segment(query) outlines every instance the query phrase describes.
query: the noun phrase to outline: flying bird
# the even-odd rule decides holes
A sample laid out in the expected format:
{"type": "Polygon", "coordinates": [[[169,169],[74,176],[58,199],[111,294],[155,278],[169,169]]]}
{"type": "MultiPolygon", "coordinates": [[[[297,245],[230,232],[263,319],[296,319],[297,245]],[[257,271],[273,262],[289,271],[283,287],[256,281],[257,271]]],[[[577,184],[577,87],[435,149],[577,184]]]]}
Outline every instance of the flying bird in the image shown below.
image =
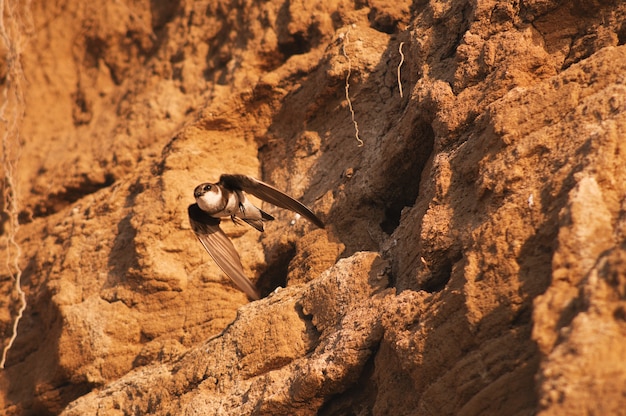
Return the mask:
{"type": "Polygon", "coordinates": [[[226,275],[243,291],[252,299],[257,301],[260,297],[255,285],[244,274],[239,255],[231,241],[219,226],[221,218],[230,217],[233,222],[243,221],[263,233],[264,229],[264,222],[274,220],[273,216],[258,208],[249,201],[245,192],[279,207],[291,210],[305,217],[320,228],[324,228],[324,223],[307,207],[288,195],[265,183],[249,176],[236,174],[222,174],[218,183],[203,183],[194,188],[194,195],[196,202],[188,207],[188,213],[191,227],[199,240],[209,254],[226,275]]]}

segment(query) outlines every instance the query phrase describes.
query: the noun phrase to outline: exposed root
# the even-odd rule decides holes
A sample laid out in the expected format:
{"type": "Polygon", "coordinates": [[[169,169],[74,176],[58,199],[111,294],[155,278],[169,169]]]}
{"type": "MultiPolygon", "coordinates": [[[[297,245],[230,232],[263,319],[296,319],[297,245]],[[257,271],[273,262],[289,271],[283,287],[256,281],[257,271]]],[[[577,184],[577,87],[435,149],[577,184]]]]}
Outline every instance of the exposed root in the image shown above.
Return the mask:
{"type": "MultiPolygon", "coordinates": [[[[22,91],[23,72],[20,59],[21,51],[21,31],[24,27],[21,17],[14,9],[19,2],[12,4],[10,0],[0,0],[0,37],[7,50],[6,62],[7,66],[7,73],[2,93],[2,103],[0,107],[0,123],[4,125],[4,130],[2,134],[2,162],[4,179],[3,194],[3,209],[8,217],[8,225],[5,230],[7,235],[6,266],[9,273],[14,282],[20,305],[13,323],[11,337],[3,350],[0,362],[0,368],[4,368],[8,353],[16,339],[18,326],[27,305],[26,296],[21,287],[21,281],[22,271],[19,265],[22,250],[16,240],[16,236],[19,228],[18,216],[19,197],[15,180],[15,171],[20,149],[19,125],[24,115],[24,99],[22,91]]],[[[30,1],[23,5],[23,10],[30,10],[30,1]]]]}
{"type": "Polygon", "coordinates": [[[352,121],[354,125],[355,131],[355,137],[358,143],[359,148],[364,145],[363,139],[362,141],[359,136],[359,131],[358,124],[355,117],[355,113],[353,107],[352,102],[349,95],[349,90],[350,86],[349,82],[351,74],[351,60],[346,51],[346,46],[348,42],[348,36],[350,31],[349,27],[343,39],[342,49],[342,53],[346,58],[348,62],[348,69],[346,77],[345,89],[345,93],[346,99],[348,103],[352,121]]]}
{"type": "Polygon", "coordinates": [[[397,79],[399,90],[400,97],[403,98],[403,92],[401,80],[401,68],[404,62],[405,58],[404,54],[403,53],[402,48],[405,42],[400,42],[399,47],[399,52],[401,56],[401,59],[399,64],[397,68],[397,79]]]}

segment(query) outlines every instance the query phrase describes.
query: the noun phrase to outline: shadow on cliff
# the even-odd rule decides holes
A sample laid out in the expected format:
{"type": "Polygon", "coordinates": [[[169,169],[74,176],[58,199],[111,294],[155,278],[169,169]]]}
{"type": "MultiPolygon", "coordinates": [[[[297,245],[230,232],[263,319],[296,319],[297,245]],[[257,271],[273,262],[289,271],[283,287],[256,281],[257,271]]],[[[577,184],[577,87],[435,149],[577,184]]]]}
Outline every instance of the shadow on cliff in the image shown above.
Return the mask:
{"type": "MultiPolygon", "coordinates": [[[[400,97],[397,70],[402,58],[398,52],[400,41],[408,41],[408,33],[403,33],[406,38],[394,35],[389,37],[380,59],[371,70],[366,69],[367,63],[352,54],[349,83],[350,99],[364,146],[359,146],[350,110],[346,104],[346,74],[349,60],[342,58],[342,44],[335,44],[333,53],[327,52],[316,67],[302,78],[288,80],[300,86],[283,98],[268,130],[268,137],[260,140],[259,158],[262,165],[263,179],[268,180],[266,173],[285,168],[290,172],[307,172],[307,188],[301,201],[314,208],[317,202],[332,201],[324,219],[330,233],[334,233],[346,248],[340,257],[347,257],[359,251],[381,251],[401,222],[403,209],[414,205],[420,196],[420,187],[435,150],[435,134],[431,124],[434,113],[411,105],[411,90],[421,75],[413,69],[419,65],[414,62],[399,74],[405,95],[400,97]]],[[[376,349],[356,383],[345,386],[346,391],[329,399],[321,410],[321,414],[331,414],[357,408],[363,409],[362,392],[372,393],[365,406],[371,409],[378,387],[373,378],[380,360],[389,361],[389,352],[376,349]]],[[[259,280],[270,280],[273,288],[283,284],[288,265],[294,254],[294,245],[272,246],[265,247],[269,273],[259,280]]],[[[256,98],[273,102],[273,92],[262,85],[255,91],[256,98]]],[[[453,262],[448,260],[443,283],[433,290],[441,290],[449,278],[453,262]]],[[[428,345],[428,354],[436,353],[438,346],[428,345]]],[[[404,392],[415,398],[414,391],[405,388],[404,392]]]]}
{"type": "MultiPolygon", "coordinates": [[[[264,173],[285,167],[296,172],[312,159],[304,202],[310,205],[323,198],[330,189],[332,205],[324,221],[346,246],[344,257],[361,250],[380,251],[398,226],[411,228],[419,236],[421,224],[402,224],[402,210],[417,203],[420,197],[420,185],[430,180],[427,169],[435,153],[456,148],[476,131],[477,112],[470,112],[465,123],[453,137],[436,141],[432,109],[414,106],[410,94],[421,73],[407,69],[400,78],[407,96],[400,98],[396,73],[400,59],[398,52],[400,37],[392,36],[373,71],[361,71],[357,57],[353,56],[349,84],[350,95],[363,146],[358,146],[350,112],[346,104],[346,60],[343,68],[337,68],[342,45],[335,44],[335,55],[326,54],[315,69],[297,82],[301,86],[285,97],[268,131],[270,138],[261,142],[259,155],[264,173]]],[[[425,290],[432,293],[432,333],[424,341],[421,365],[408,361],[390,346],[381,346],[373,366],[392,370],[388,376],[378,369],[369,369],[358,382],[366,391],[375,381],[396,382],[397,402],[409,400],[416,406],[429,406],[420,399],[429,391],[433,414],[445,408],[452,413],[467,404],[479,411],[486,408],[512,412],[536,408],[537,398],[533,386],[539,363],[539,352],[531,336],[532,300],[547,288],[550,283],[558,207],[544,200],[546,222],[537,226],[538,232],[523,243],[519,257],[520,273],[503,277],[517,279],[522,305],[513,305],[506,300],[479,318],[478,322],[471,322],[470,302],[464,270],[467,260],[462,238],[428,256],[429,272],[418,284],[414,276],[402,276],[403,282],[390,282],[399,289],[425,290]],[[449,397],[449,391],[455,387],[463,389],[453,404],[433,403],[433,398],[449,397]],[[458,366],[466,365],[468,370],[462,373],[468,380],[458,380],[458,366]],[[507,382],[516,396],[502,397],[507,382]],[[493,362],[486,357],[491,354],[498,357],[493,362]],[[469,383],[474,376],[479,382],[469,383]]],[[[451,160],[452,213],[450,228],[464,233],[503,203],[492,194],[480,194],[478,187],[478,162],[499,143],[484,143],[468,150],[469,154],[451,160]]],[[[452,85],[457,63],[452,59],[473,18],[471,9],[457,10],[462,19],[457,35],[447,33],[444,37],[450,40],[436,53],[449,66],[438,73],[432,70],[428,75],[452,85]]],[[[280,265],[269,266],[283,271],[291,258],[286,250],[280,265]]],[[[410,332],[423,318],[417,314],[406,330],[410,332]]],[[[424,201],[418,220],[426,213],[429,203],[424,201]]],[[[415,247],[415,253],[403,255],[420,256],[421,247],[415,247]]],[[[412,62],[410,68],[419,68],[421,63],[412,62]]],[[[494,135],[480,140],[498,140],[494,135]]],[[[338,407],[345,398],[336,397],[338,407]]],[[[272,92],[256,91],[261,96],[272,92]]]]}
{"type": "MultiPolygon", "coordinates": [[[[366,71],[367,62],[361,62],[358,56],[351,56],[350,97],[363,145],[356,140],[355,129],[345,95],[348,60],[342,56],[342,44],[335,45],[331,53],[327,52],[316,67],[302,79],[291,79],[287,82],[297,82],[300,86],[281,100],[281,108],[277,110],[268,131],[268,137],[260,140],[259,156],[263,173],[286,168],[293,172],[307,171],[308,187],[302,199],[305,204],[315,207],[316,200],[331,199],[332,205],[323,219],[329,230],[347,247],[340,257],[347,257],[358,251],[369,250],[378,251],[399,224],[402,211],[405,207],[412,206],[418,198],[422,173],[432,155],[434,144],[434,133],[426,116],[410,106],[410,91],[418,76],[408,69],[402,74],[402,81],[406,95],[400,97],[396,70],[402,57],[398,54],[399,38],[392,36],[371,72],[366,71]]],[[[279,259],[279,264],[268,264],[268,269],[281,271],[271,278],[275,287],[281,284],[281,276],[293,254],[293,246],[283,248],[280,254],[266,252],[266,258],[279,259]]],[[[263,90],[262,84],[254,94],[259,99],[272,100],[272,91],[263,90]]]]}
{"type": "Polygon", "coordinates": [[[24,416],[56,415],[70,402],[92,390],[93,386],[86,381],[70,383],[66,374],[59,362],[61,336],[64,324],[62,314],[56,303],[51,300],[53,293],[47,288],[48,275],[36,269],[36,256],[29,261],[22,274],[22,284],[27,294],[36,293],[37,297],[27,296],[27,306],[18,327],[18,333],[14,343],[8,354],[2,377],[7,384],[6,391],[7,401],[16,405],[11,411],[24,416]],[[25,288],[29,287],[41,286],[36,290],[25,288]]]}

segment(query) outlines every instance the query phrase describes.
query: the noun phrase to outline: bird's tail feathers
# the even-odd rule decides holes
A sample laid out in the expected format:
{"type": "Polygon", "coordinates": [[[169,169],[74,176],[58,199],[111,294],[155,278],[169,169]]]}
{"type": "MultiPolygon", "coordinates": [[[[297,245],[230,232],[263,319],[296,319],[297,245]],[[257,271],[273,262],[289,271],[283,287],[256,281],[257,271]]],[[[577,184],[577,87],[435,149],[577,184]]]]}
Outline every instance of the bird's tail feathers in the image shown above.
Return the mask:
{"type": "Polygon", "coordinates": [[[253,227],[262,233],[264,230],[264,221],[273,221],[275,218],[271,215],[260,209],[257,209],[261,216],[261,218],[240,218],[245,222],[253,227]]]}
{"type": "Polygon", "coordinates": [[[243,218],[242,220],[259,231],[262,232],[264,231],[264,225],[262,220],[260,219],[249,219],[243,218]]]}
{"type": "Polygon", "coordinates": [[[271,215],[260,209],[259,210],[263,221],[272,221],[276,219],[271,215]]]}

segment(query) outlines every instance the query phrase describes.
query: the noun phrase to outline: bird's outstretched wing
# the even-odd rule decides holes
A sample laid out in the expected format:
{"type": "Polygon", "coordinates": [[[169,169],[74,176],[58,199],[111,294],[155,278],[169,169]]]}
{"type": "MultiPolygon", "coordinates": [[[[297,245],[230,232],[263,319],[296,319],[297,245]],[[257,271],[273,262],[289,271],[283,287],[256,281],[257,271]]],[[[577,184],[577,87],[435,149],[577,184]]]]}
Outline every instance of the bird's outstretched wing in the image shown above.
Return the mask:
{"type": "Polygon", "coordinates": [[[306,206],[288,195],[270,185],[249,176],[236,174],[223,174],[220,178],[220,184],[230,189],[237,190],[241,190],[279,207],[291,210],[303,216],[316,225],[321,228],[325,227],[324,223],[306,206]]]}
{"type": "Polygon", "coordinates": [[[191,204],[188,208],[188,213],[191,227],[199,240],[209,254],[226,275],[243,291],[253,300],[258,300],[260,297],[253,283],[245,276],[239,255],[231,241],[221,229],[219,226],[221,220],[210,216],[199,208],[198,204],[191,204]]]}

